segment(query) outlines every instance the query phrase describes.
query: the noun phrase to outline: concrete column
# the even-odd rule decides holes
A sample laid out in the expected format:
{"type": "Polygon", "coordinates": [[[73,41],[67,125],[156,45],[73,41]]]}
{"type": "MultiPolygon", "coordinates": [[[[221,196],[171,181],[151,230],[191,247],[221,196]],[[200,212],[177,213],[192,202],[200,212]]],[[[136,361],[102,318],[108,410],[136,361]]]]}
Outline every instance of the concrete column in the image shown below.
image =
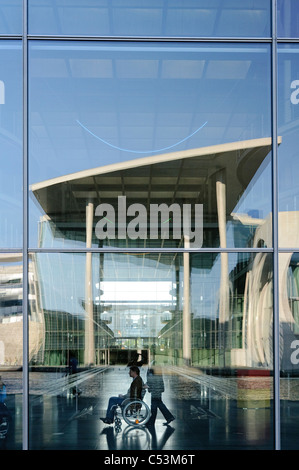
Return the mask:
{"type": "MultiPolygon", "coordinates": [[[[85,309],[86,313],[85,330],[85,365],[89,365],[94,364],[95,357],[94,336],[93,302],[92,289],[92,253],[86,253],[86,263],[85,286],[85,309]]],[[[86,207],[86,248],[91,248],[92,244],[93,214],[94,212],[94,207],[93,203],[88,203],[86,207]]]]}
{"type": "MultiPolygon", "coordinates": [[[[191,365],[191,324],[190,301],[190,253],[183,253],[183,268],[184,276],[183,297],[184,295],[183,304],[183,358],[186,365],[191,365]]],[[[185,236],[184,243],[185,249],[190,247],[189,237],[185,236]]]]}
{"type": "MultiPolygon", "coordinates": [[[[217,212],[218,214],[218,222],[220,241],[220,248],[227,248],[226,231],[226,185],[224,181],[224,176],[222,172],[220,172],[216,184],[217,212]]],[[[229,321],[229,294],[228,261],[228,253],[221,253],[221,273],[220,288],[219,311],[219,320],[220,324],[229,321]]]]}
{"type": "MultiPolygon", "coordinates": [[[[221,252],[220,256],[221,262],[221,271],[219,297],[219,349],[220,355],[219,360],[219,364],[224,367],[226,362],[225,360],[226,340],[226,329],[229,319],[229,284],[228,261],[228,253],[221,252]]],[[[217,213],[218,215],[218,223],[220,242],[220,248],[227,248],[226,229],[226,188],[224,171],[220,171],[217,176],[216,185],[217,213]]]]}

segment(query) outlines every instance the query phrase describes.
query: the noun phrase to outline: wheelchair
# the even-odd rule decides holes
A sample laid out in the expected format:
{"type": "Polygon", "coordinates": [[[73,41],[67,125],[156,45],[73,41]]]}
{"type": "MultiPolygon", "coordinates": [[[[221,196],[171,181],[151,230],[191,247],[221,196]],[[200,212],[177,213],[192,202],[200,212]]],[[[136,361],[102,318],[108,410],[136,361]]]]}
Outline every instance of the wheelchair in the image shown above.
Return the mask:
{"type": "Polygon", "coordinates": [[[135,427],[142,427],[147,423],[150,418],[151,414],[149,406],[141,399],[125,399],[121,405],[116,406],[114,419],[116,431],[120,431],[122,422],[121,419],[125,421],[127,425],[135,427]]]}

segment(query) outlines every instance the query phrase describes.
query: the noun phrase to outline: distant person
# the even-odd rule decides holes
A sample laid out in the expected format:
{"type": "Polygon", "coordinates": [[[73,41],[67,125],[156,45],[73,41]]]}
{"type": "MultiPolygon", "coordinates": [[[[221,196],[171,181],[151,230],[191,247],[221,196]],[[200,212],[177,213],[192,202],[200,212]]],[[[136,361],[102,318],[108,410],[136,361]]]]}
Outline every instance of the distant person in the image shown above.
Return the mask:
{"type": "Polygon", "coordinates": [[[132,359],[128,362],[127,366],[136,366],[141,367],[145,362],[145,360],[142,354],[135,352],[132,359]],[[141,357],[140,359],[138,358],[141,357]]]}
{"type": "Polygon", "coordinates": [[[106,424],[113,424],[114,420],[115,409],[117,405],[121,405],[124,400],[128,398],[133,399],[141,399],[142,395],[143,382],[140,376],[140,372],[138,366],[131,366],[129,370],[129,376],[133,379],[130,387],[125,395],[120,394],[118,397],[114,396],[109,399],[107,410],[105,418],[99,418],[106,424]]]}
{"type": "Polygon", "coordinates": [[[3,381],[2,382],[2,378],[0,375],[0,403],[5,403],[6,397],[6,387],[3,381]]]}
{"type": "Polygon", "coordinates": [[[69,363],[69,370],[70,374],[76,374],[77,372],[78,360],[75,358],[77,357],[71,356],[69,363]]]}
{"type": "Polygon", "coordinates": [[[147,424],[149,426],[154,425],[156,419],[158,408],[163,415],[166,421],[164,425],[170,424],[175,418],[169,410],[162,400],[162,394],[164,391],[164,384],[161,367],[156,367],[148,370],[147,377],[147,385],[148,390],[151,394],[151,415],[150,419],[147,424]]]}
{"type": "MultiPolygon", "coordinates": [[[[78,361],[76,357],[72,356],[71,355],[69,362],[69,376],[73,376],[71,375],[77,374],[78,370],[78,361]]],[[[73,396],[79,395],[81,394],[81,390],[78,389],[76,384],[75,386],[71,388],[71,392],[73,396]]],[[[73,383],[73,379],[70,378],[70,383],[73,383]]]]}
{"type": "Polygon", "coordinates": [[[8,419],[10,418],[10,414],[7,407],[5,402],[6,400],[7,393],[6,392],[6,386],[2,380],[1,375],[0,377],[0,435],[4,436],[7,432],[8,428],[8,419]]]}

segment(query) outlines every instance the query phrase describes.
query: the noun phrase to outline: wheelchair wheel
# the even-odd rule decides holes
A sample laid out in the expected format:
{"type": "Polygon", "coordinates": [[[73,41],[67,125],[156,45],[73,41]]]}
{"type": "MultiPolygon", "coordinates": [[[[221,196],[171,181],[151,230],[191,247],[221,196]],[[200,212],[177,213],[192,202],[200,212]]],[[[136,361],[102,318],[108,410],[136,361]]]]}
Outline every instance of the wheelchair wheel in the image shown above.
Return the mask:
{"type": "Polygon", "coordinates": [[[115,420],[115,430],[117,433],[121,432],[121,419],[118,417],[116,417],[115,420]]]}
{"type": "Polygon", "coordinates": [[[137,400],[132,400],[124,406],[122,414],[123,414],[123,418],[128,425],[135,426],[140,426],[145,425],[148,421],[151,415],[150,410],[147,404],[141,400],[135,399],[137,400]]]}

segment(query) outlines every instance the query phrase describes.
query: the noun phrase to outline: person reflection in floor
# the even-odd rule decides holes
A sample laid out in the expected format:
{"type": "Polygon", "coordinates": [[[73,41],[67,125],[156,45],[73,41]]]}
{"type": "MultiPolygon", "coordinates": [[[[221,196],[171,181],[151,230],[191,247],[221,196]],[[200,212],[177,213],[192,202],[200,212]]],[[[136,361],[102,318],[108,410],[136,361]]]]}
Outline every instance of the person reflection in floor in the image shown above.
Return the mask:
{"type": "Polygon", "coordinates": [[[118,438],[118,434],[113,427],[106,427],[102,430],[101,435],[106,435],[108,450],[162,450],[168,440],[175,430],[172,426],[166,426],[164,432],[159,434],[159,440],[157,437],[155,426],[136,428],[128,426],[124,431],[122,440],[118,438]]]}
{"type": "Polygon", "coordinates": [[[172,426],[166,426],[165,430],[161,435],[160,431],[158,434],[159,438],[158,439],[155,427],[156,426],[148,426],[148,430],[151,435],[151,450],[162,450],[164,447],[166,443],[171,436],[175,430],[172,426]]]}
{"type": "Polygon", "coordinates": [[[162,394],[164,391],[164,384],[161,367],[156,366],[149,369],[147,373],[147,383],[146,385],[148,390],[151,394],[151,415],[150,419],[147,424],[149,426],[154,426],[158,410],[159,408],[164,417],[166,421],[163,425],[169,425],[175,418],[162,400],[162,394]]]}
{"type": "Polygon", "coordinates": [[[0,375],[0,439],[4,439],[6,437],[8,430],[9,424],[10,414],[7,407],[5,402],[7,394],[6,393],[6,386],[2,380],[2,378],[0,375]]]}

